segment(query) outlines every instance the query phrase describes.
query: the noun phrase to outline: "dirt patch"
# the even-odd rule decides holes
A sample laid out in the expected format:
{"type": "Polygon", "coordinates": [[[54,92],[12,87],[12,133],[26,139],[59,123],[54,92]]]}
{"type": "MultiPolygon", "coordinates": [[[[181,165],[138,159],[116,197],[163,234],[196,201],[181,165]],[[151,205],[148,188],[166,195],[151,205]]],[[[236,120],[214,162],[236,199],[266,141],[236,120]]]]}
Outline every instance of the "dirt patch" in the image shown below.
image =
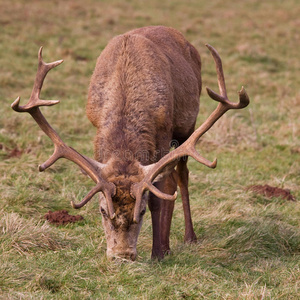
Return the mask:
{"type": "Polygon", "coordinates": [[[44,216],[45,219],[49,222],[53,224],[60,225],[64,225],[70,223],[74,223],[80,221],[84,219],[82,216],[78,215],[69,215],[68,211],[66,210],[62,210],[58,211],[53,211],[55,212],[50,211],[46,214],[44,216]]]}
{"type": "Polygon", "coordinates": [[[287,200],[296,201],[295,197],[291,194],[290,190],[274,187],[267,185],[254,185],[249,187],[248,186],[247,190],[250,190],[258,194],[264,195],[265,197],[270,198],[276,197],[280,197],[287,200]]]}
{"type": "Polygon", "coordinates": [[[18,158],[22,155],[24,151],[17,148],[13,148],[15,149],[9,150],[9,153],[7,155],[8,158],[18,157],[18,158]]]}
{"type": "Polygon", "coordinates": [[[30,153],[31,151],[31,149],[24,150],[17,147],[11,149],[7,147],[3,144],[0,144],[0,150],[2,150],[5,154],[5,158],[8,159],[16,157],[18,158],[22,156],[23,153],[30,153]]]}
{"type": "Polygon", "coordinates": [[[291,147],[291,152],[292,154],[296,154],[300,153],[300,147],[293,147],[292,149],[291,147]]]}

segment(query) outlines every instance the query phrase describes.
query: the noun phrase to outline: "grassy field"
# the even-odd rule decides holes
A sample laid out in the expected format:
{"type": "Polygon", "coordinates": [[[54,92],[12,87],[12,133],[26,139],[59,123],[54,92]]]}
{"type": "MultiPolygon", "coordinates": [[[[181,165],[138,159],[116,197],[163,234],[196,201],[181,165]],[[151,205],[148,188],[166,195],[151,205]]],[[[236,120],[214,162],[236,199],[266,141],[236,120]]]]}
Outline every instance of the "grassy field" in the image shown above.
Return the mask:
{"type": "MultiPolygon", "coordinates": [[[[137,1],[106,0],[64,1],[0,0],[0,195],[0,299],[299,299],[300,291],[300,85],[300,19],[299,0],[267,0],[223,1],[217,0],[137,1]],[[89,81],[97,58],[111,37],[137,27],[160,24],[178,28],[200,52],[203,64],[203,84],[217,91],[217,81],[213,61],[204,43],[212,44],[222,56],[229,97],[237,102],[237,92],[243,84],[252,100],[250,106],[242,111],[230,112],[205,135],[199,144],[199,150],[208,159],[218,158],[218,167],[214,170],[206,168],[191,159],[189,163],[191,204],[195,230],[199,240],[197,244],[187,246],[183,242],[184,225],[180,197],[177,201],[172,226],[171,240],[172,254],[160,262],[151,262],[151,214],[147,212],[138,243],[138,260],[133,263],[108,262],[105,252],[106,246],[97,201],[93,201],[79,211],[85,220],[75,224],[57,227],[46,222],[42,217],[50,210],[68,209],[71,214],[78,214],[68,205],[71,199],[80,199],[94,185],[71,162],[61,160],[44,173],[38,173],[37,166],[48,158],[53,149],[51,142],[27,114],[16,114],[9,106],[19,95],[23,105],[30,95],[36,70],[38,49],[43,44],[45,62],[64,59],[65,63],[49,73],[41,96],[45,99],[60,99],[61,103],[54,107],[43,109],[44,114],[68,145],[89,156],[93,156],[93,138],[96,132],[85,116],[85,106],[89,81]],[[267,198],[247,190],[248,186],[265,184],[289,190],[298,201],[290,201],[280,198],[267,198]]],[[[217,105],[203,92],[198,122],[203,122],[217,105]]]]}

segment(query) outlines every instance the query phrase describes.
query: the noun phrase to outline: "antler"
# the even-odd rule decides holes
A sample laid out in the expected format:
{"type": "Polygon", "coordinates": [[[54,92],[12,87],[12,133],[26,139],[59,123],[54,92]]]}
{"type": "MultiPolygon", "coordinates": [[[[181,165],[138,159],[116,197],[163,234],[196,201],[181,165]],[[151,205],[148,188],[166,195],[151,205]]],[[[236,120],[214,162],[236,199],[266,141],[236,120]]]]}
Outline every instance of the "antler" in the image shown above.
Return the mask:
{"type": "Polygon", "coordinates": [[[71,205],[75,208],[80,208],[86,204],[95,194],[101,191],[105,196],[108,204],[109,216],[114,219],[115,215],[112,199],[115,193],[115,185],[104,180],[99,174],[97,166],[101,164],[82,155],[72,148],[66,145],[54,129],[49,124],[39,109],[40,106],[51,106],[59,103],[59,100],[40,100],[40,93],[45,78],[48,72],[55,67],[61,64],[63,60],[56,61],[51,63],[45,63],[42,58],[42,46],[38,53],[38,68],[32,92],[29,100],[27,104],[23,106],[19,106],[20,100],[20,96],[12,103],[11,107],[18,112],[28,112],[34,119],[40,127],[53,142],[54,144],[54,152],[50,158],[39,167],[39,171],[41,172],[48,168],[60,158],[65,158],[75,163],[79,166],[93,179],[96,184],[92,189],[80,203],[76,204],[71,200],[71,205]]]}
{"type": "Polygon", "coordinates": [[[145,190],[148,189],[158,197],[164,200],[175,200],[178,194],[170,195],[164,193],[158,190],[152,183],[156,176],[166,167],[170,165],[176,165],[178,160],[182,157],[187,156],[191,156],[199,162],[211,168],[215,168],[217,164],[217,160],[216,159],[212,162],[206,159],[197,152],[195,148],[197,142],[202,135],[209,130],[220,117],[230,109],[241,109],[245,107],[249,104],[249,98],[244,88],[241,89],[239,93],[239,103],[234,103],[230,102],[227,95],[221,59],[217,51],[211,45],[205,44],[210,51],[214,59],[216,67],[220,95],[207,88],[207,92],[212,99],[219,102],[217,107],[203,124],[196,130],[193,133],[183,144],[163,157],[156,163],[145,167],[145,177],[141,182],[137,183],[132,186],[131,194],[136,200],[134,215],[134,221],[138,222],[139,218],[139,214],[142,196],[145,190]]]}

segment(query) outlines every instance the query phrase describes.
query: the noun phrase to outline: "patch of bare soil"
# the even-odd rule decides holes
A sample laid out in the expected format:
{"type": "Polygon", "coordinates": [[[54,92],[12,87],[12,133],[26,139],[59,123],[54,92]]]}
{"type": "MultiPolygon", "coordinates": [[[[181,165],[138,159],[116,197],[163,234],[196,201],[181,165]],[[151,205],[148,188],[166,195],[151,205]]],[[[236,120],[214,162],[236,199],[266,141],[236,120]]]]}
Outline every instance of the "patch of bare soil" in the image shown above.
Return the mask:
{"type": "Polygon", "coordinates": [[[80,221],[84,219],[82,216],[78,215],[69,215],[68,211],[66,210],[62,210],[58,211],[53,211],[55,212],[50,211],[46,214],[44,216],[45,219],[49,222],[53,224],[60,225],[64,225],[70,223],[74,223],[80,221]]]}
{"type": "Polygon", "coordinates": [[[31,151],[31,149],[24,150],[17,147],[11,149],[7,147],[3,144],[0,144],[0,150],[4,151],[5,153],[6,158],[8,159],[16,157],[19,158],[24,153],[30,153],[31,151]]]}
{"type": "Polygon", "coordinates": [[[291,148],[291,153],[296,154],[300,153],[300,147],[295,147],[291,148]]]}
{"type": "Polygon", "coordinates": [[[7,156],[8,156],[8,158],[16,157],[20,157],[23,153],[23,150],[17,149],[19,148],[15,148],[11,150],[10,150],[7,156]]]}
{"type": "Polygon", "coordinates": [[[295,197],[291,194],[290,190],[274,187],[267,185],[254,185],[249,187],[248,186],[247,190],[250,190],[258,194],[264,195],[265,197],[270,198],[276,197],[280,197],[287,200],[296,201],[295,197]]]}

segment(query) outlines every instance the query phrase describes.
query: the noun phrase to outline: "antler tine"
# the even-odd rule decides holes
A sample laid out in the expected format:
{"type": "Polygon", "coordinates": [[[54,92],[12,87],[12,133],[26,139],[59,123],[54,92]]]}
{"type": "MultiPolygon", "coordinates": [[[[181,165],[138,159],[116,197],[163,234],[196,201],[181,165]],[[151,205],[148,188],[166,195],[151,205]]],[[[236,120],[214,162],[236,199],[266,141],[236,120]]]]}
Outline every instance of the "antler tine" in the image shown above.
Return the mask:
{"type": "Polygon", "coordinates": [[[218,82],[220,92],[223,98],[227,99],[227,94],[226,90],[225,79],[223,71],[222,62],[220,57],[216,49],[210,45],[208,44],[206,44],[206,46],[210,51],[214,59],[216,67],[218,82]]]}
{"type": "Polygon", "coordinates": [[[96,185],[80,203],[76,204],[72,201],[71,203],[74,208],[79,208],[83,206],[97,193],[101,191],[105,196],[108,203],[110,217],[114,219],[115,215],[111,197],[115,194],[115,185],[106,181],[99,175],[101,170],[99,170],[101,164],[97,163],[95,160],[94,164],[92,159],[88,159],[79,153],[74,149],[66,145],[44,117],[39,108],[41,106],[52,106],[60,102],[57,100],[40,100],[40,94],[44,80],[49,71],[63,62],[63,60],[59,60],[51,63],[45,63],[42,58],[42,47],[40,47],[38,55],[38,69],[30,98],[27,104],[23,106],[19,106],[20,100],[19,96],[11,105],[14,110],[18,112],[28,112],[35,120],[39,126],[54,143],[54,152],[48,160],[39,166],[39,171],[43,171],[48,168],[61,158],[65,158],[75,163],[85,171],[96,184],[96,185]]]}
{"type": "Polygon", "coordinates": [[[39,98],[41,89],[43,85],[44,80],[48,72],[52,69],[59,65],[63,62],[63,60],[59,60],[54,62],[48,63],[46,63],[43,61],[42,54],[43,47],[40,47],[38,54],[38,70],[36,76],[36,78],[32,92],[31,97],[32,98],[36,100],[40,100],[39,98]]]}
{"type": "Polygon", "coordinates": [[[27,104],[23,106],[19,106],[20,98],[21,97],[19,97],[13,102],[11,106],[15,111],[20,112],[30,112],[34,108],[41,106],[51,106],[56,104],[60,102],[59,100],[42,100],[39,98],[41,89],[42,89],[43,83],[46,76],[49,71],[63,62],[63,60],[59,60],[51,63],[45,63],[42,58],[42,51],[43,47],[40,47],[38,54],[38,68],[35,79],[34,84],[30,98],[27,104]]]}
{"type": "Polygon", "coordinates": [[[175,162],[182,157],[187,156],[191,156],[199,162],[211,168],[215,168],[217,164],[217,160],[216,159],[212,162],[206,159],[197,152],[195,148],[200,137],[211,128],[216,121],[225,113],[230,109],[240,109],[245,107],[251,102],[243,86],[239,93],[239,102],[237,103],[230,102],[227,96],[225,81],[221,59],[217,51],[211,46],[207,44],[206,46],[210,51],[214,59],[216,67],[220,95],[208,88],[206,88],[209,95],[212,99],[219,102],[218,106],[201,126],[193,132],[193,134],[180,146],[163,157],[156,163],[150,166],[145,166],[146,174],[141,182],[137,183],[132,186],[132,196],[136,198],[136,204],[134,214],[134,220],[138,220],[139,216],[139,211],[141,203],[142,195],[145,189],[148,189],[161,199],[168,200],[176,200],[176,193],[173,195],[168,195],[159,191],[153,186],[152,182],[155,178],[166,166],[175,162]]]}
{"type": "Polygon", "coordinates": [[[102,183],[100,181],[86,196],[81,202],[77,204],[72,200],[71,202],[71,206],[76,209],[78,209],[84,206],[87,202],[91,200],[91,199],[95,194],[99,192],[103,192],[105,197],[107,200],[108,208],[108,212],[111,219],[114,219],[116,215],[115,214],[114,207],[113,209],[112,197],[115,193],[115,186],[113,186],[113,190],[109,191],[107,189],[103,189],[102,183]]]}
{"type": "Polygon", "coordinates": [[[81,202],[77,204],[72,200],[71,201],[71,206],[76,209],[78,209],[82,207],[97,193],[101,191],[102,187],[100,183],[99,183],[94,187],[92,189],[85,197],[81,202]]]}
{"type": "Polygon", "coordinates": [[[174,201],[176,200],[177,196],[177,191],[172,195],[167,194],[162,192],[157,188],[153,185],[151,181],[146,179],[138,183],[132,185],[131,192],[131,196],[136,199],[136,202],[134,212],[133,220],[134,224],[139,222],[140,214],[140,208],[143,192],[147,189],[161,199],[165,200],[174,201]]]}
{"type": "Polygon", "coordinates": [[[210,88],[206,87],[207,92],[210,97],[214,100],[224,104],[228,105],[227,111],[229,109],[240,109],[246,107],[249,103],[250,101],[248,96],[243,86],[241,90],[240,89],[239,96],[239,102],[237,103],[230,102],[227,96],[226,88],[225,79],[223,71],[222,62],[220,57],[216,49],[207,43],[206,46],[210,51],[214,59],[216,67],[218,82],[219,87],[220,95],[211,90],[210,88]]]}

